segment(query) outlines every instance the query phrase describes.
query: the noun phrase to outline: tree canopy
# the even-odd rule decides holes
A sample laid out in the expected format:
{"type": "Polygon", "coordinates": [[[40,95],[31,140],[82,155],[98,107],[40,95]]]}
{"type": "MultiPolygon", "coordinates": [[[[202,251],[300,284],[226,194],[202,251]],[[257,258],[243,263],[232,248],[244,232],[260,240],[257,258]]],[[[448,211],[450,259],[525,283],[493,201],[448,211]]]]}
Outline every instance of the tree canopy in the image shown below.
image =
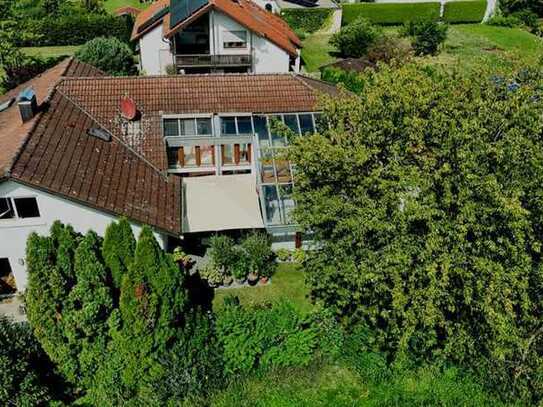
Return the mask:
{"type": "Polygon", "coordinates": [[[364,89],[360,95],[326,100],[323,105],[326,128],[319,134],[295,140],[289,156],[297,166],[295,219],[314,237],[316,250],[304,262],[312,294],[350,323],[363,323],[376,332],[376,345],[394,358],[403,354],[422,359],[441,359],[488,368],[488,380],[495,380],[500,392],[535,395],[536,400],[543,396],[542,363],[543,342],[541,321],[543,272],[541,258],[543,223],[543,105],[541,66],[500,74],[481,68],[472,73],[446,72],[435,68],[408,65],[397,69],[382,67],[380,72],[364,75],[364,89]]]}

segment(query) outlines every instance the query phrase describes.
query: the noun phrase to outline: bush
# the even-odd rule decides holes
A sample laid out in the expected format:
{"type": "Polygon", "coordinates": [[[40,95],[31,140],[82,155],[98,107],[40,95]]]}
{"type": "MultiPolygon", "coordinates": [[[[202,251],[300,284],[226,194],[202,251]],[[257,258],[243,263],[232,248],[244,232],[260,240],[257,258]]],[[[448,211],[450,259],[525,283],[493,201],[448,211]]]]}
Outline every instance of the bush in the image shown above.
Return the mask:
{"type": "Polygon", "coordinates": [[[4,62],[2,66],[4,73],[0,77],[0,88],[7,90],[14,88],[40,74],[59,63],[64,57],[57,57],[45,58],[23,55],[21,52],[19,55],[4,62]]]}
{"type": "Polygon", "coordinates": [[[315,331],[310,327],[304,326],[301,317],[292,305],[286,302],[282,302],[269,306],[258,306],[246,308],[242,308],[233,301],[225,301],[225,309],[218,315],[217,324],[217,334],[220,342],[224,348],[224,360],[226,372],[231,374],[246,373],[259,368],[265,368],[292,366],[305,366],[310,362],[313,356],[313,352],[317,345],[317,337],[315,331]]]}
{"type": "Polygon", "coordinates": [[[501,10],[506,15],[517,12],[522,11],[529,11],[533,12],[539,16],[539,17],[543,17],[543,3],[539,0],[499,0],[499,6],[501,10]]]}
{"type": "Polygon", "coordinates": [[[450,23],[480,23],[484,18],[487,6],[487,0],[468,0],[466,1],[454,1],[446,2],[444,10],[443,21],[450,23]]]}
{"type": "Polygon", "coordinates": [[[533,11],[523,10],[525,11],[514,12],[511,16],[518,19],[519,21],[533,33],[537,35],[541,34],[541,28],[538,16],[533,11]]]}
{"type": "Polygon", "coordinates": [[[324,9],[317,8],[313,9],[285,9],[281,11],[281,15],[291,28],[306,33],[312,33],[322,28],[325,23],[332,13],[332,9],[324,9]]]}
{"type": "Polygon", "coordinates": [[[32,334],[30,327],[25,323],[14,323],[0,316],[0,404],[7,406],[46,406],[51,402],[56,391],[60,393],[62,389],[60,383],[55,383],[56,379],[53,374],[54,368],[49,360],[32,334]]]}
{"type": "Polygon", "coordinates": [[[250,271],[251,273],[250,266],[250,260],[246,252],[240,246],[235,246],[233,251],[234,255],[234,260],[232,264],[230,270],[232,275],[236,280],[241,281],[245,280],[250,271]]]}
{"type": "Polygon", "coordinates": [[[33,35],[36,38],[30,39],[20,38],[16,45],[20,46],[38,46],[79,45],[98,37],[115,37],[121,41],[129,42],[132,27],[126,19],[105,14],[96,14],[76,12],[72,12],[68,14],[54,17],[50,16],[39,19],[32,19],[24,21],[21,30],[33,35]]]}
{"type": "Polygon", "coordinates": [[[128,45],[113,37],[108,38],[104,37],[99,37],[88,42],[76,53],[76,57],[80,60],[96,67],[113,76],[128,75],[135,73],[134,57],[130,48],[128,45]]]}
{"type": "Polygon", "coordinates": [[[253,232],[246,236],[241,243],[241,247],[245,252],[249,268],[249,272],[255,272],[260,276],[267,277],[271,276],[275,267],[273,260],[273,253],[271,249],[271,242],[269,237],[266,233],[258,232],[253,232]]]}
{"type": "Polygon", "coordinates": [[[233,239],[225,235],[213,235],[210,239],[209,255],[213,264],[222,269],[225,274],[231,273],[233,265],[236,260],[236,254],[234,250],[235,244],[233,239]]]}
{"type": "Polygon", "coordinates": [[[361,93],[364,87],[364,81],[360,73],[353,71],[346,71],[338,68],[330,67],[326,67],[322,69],[321,78],[322,80],[336,85],[341,83],[348,90],[355,93],[361,93]]]}
{"type": "Polygon", "coordinates": [[[217,286],[223,283],[225,276],[221,269],[219,269],[213,262],[209,262],[199,269],[200,277],[207,280],[210,286],[217,286]]]}
{"type": "Polygon", "coordinates": [[[342,4],[343,13],[342,25],[347,25],[352,23],[360,17],[369,19],[372,23],[382,25],[400,25],[408,21],[416,19],[428,19],[438,21],[440,17],[440,2],[433,3],[374,3],[342,4]]]}
{"type": "Polygon", "coordinates": [[[486,24],[493,26],[507,27],[508,28],[518,27],[523,24],[522,23],[517,17],[511,15],[509,16],[503,16],[495,15],[486,22],[486,24]]]}
{"type": "Polygon", "coordinates": [[[434,55],[438,54],[440,45],[446,40],[447,36],[448,26],[434,21],[426,20],[419,20],[406,23],[401,34],[412,37],[412,45],[416,55],[434,55]]]}
{"type": "Polygon", "coordinates": [[[368,50],[367,55],[368,60],[374,63],[383,62],[389,64],[391,63],[400,64],[407,62],[411,57],[413,53],[413,50],[410,43],[405,39],[390,35],[384,35],[378,39],[368,50]]]}
{"type": "Polygon", "coordinates": [[[378,27],[374,25],[367,19],[363,18],[360,18],[347,26],[341,28],[339,32],[334,34],[330,40],[330,44],[334,45],[339,51],[343,57],[360,57],[365,55],[370,47],[375,43],[375,41],[383,35],[382,30],[378,27]]]}
{"type": "Polygon", "coordinates": [[[291,257],[291,253],[290,250],[283,248],[281,248],[276,251],[276,255],[279,260],[283,262],[285,262],[289,261],[291,257]]]}

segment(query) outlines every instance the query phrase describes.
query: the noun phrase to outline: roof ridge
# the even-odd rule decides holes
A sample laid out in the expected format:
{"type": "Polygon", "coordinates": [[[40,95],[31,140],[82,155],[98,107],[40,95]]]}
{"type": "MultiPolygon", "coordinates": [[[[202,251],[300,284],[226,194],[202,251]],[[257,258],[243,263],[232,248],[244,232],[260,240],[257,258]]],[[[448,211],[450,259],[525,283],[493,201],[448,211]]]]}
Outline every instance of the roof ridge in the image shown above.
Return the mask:
{"type": "Polygon", "coordinates": [[[56,89],[57,92],[65,98],[93,121],[96,123],[114,139],[121,145],[141,160],[157,173],[168,183],[169,183],[168,177],[159,169],[155,166],[141,154],[125,143],[122,139],[118,137],[104,125],[88,111],[78,103],[60,89],[56,89]]]}

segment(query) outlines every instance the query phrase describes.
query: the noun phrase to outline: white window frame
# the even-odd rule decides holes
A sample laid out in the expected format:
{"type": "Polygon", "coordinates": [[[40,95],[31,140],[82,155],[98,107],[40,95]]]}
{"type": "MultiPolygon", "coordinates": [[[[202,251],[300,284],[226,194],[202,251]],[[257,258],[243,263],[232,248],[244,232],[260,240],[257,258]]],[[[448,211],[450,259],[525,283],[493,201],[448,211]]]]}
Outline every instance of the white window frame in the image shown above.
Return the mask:
{"type": "Polygon", "coordinates": [[[13,218],[4,219],[0,219],[0,222],[8,221],[21,220],[33,220],[42,218],[42,214],[38,200],[37,196],[28,196],[23,196],[1,197],[0,198],[8,200],[15,215],[13,218]],[[38,208],[39,216],[35,217],[26,217],[24,218],[20,216],[17,207],[15,203],[15,199],[34,199],[38,208]]]}

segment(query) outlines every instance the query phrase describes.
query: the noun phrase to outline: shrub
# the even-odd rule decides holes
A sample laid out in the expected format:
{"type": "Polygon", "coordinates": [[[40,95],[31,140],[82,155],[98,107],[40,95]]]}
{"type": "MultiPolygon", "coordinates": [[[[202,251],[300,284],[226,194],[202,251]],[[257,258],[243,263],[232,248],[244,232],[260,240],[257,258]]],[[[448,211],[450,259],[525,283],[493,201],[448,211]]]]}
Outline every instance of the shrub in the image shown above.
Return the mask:
{"type": "Polygon", "coordinates": [[[543,3],[539,0],[501,0],[498,5],[505,15],[521,11],[530,11],[536,13],[539,17],[543,17],[543,3]]]}
{"type": "Polygon", "coordinates": [[[134,57],[131,50],[128,45],[113,37],[109,38],[99,37],[88,42],[77,52],[76,57],[83,62],[90,64],[102,70],[111,75],[117,76],[120,75],[129,75],[135,73],[134,62],[134,57]]]}
{"type": "Polygon", "coordinates": [[[276,251],[276,253],[277,257],[280,261],[285,262],[289,261],[291,257],[291,251],[285,248],[281,248],[276,251]]]}
{"type": "Polygon", "coordinates": [[[295,30],[299,30],[306,33],[312,33],[322,28],[331,15],[333,10],[331,9],[326,9],[317,8],[313,9],[285,9],[281,11],[281,15],[291,28],[295,30]]]}
{"type": "Polygon", "coordinates": [[[364,18],[369,19],[372,23],[382,25],[400,25],[408,21],[416,19],[428,19],[438,21],[440,17],[440,2],[433,3],[374,3],[342,4],[343,13],[342,25],[347,25],[352,23],[359,18],[364,18]]]}
{"type": "Polygon", "coordinates": [[[372,24],[368,19],[360,18],[347,26],[340,28],[342,29],[331,38],[330,43],[336,47],[343,57],[360,57],[366,54],[369,47],[373,45],[379,37],[383,35],[382,30],[378,27],[372,24]]]}
{"type": "Polygon", "coordinates": [[[207,280],[210,286],[217,286],[223,283],[224,278],[224,274],[221,269],[219,269],[213,262],[209,262],[199,269],[200,277],[207,280]]]}
{"type": "Polygon", "coordinates": [[[364,85],[364,81],[360,73],[353,71],[346,71],[338,68],[330,67],[326,67],[322,70],[321,79],[324,81],[334,84],[343,84],[347,90],[355,93],[359,93],[363,91],[364,85]]]}
{"type": "Polygon", "coordinates": [[[0,316],[0,375],[0,404],[7,406],[48,406],[54,397],[55,390],[60,393],[61,384],[57,383],[53,373],[54,367],[32,334],[30,327],[25,323],[14,323],[0,316]]]}
{"type": "Polygon", "coordinates": [[[209,256],[210,256],[212,262],[226,273],[231,273],[231,270],[236,260],[236,254],[234,250],[235,244],[234,240],[228,236],[224,235],[215,235],[210,238],[209,256]]]}
{"type": "Polygon", "coordinates": [[[446,39],[447,37],[448,26],[434,21],[426,20],[419,20],[406,23],[401,34],[412,37],[412,45],[416,55],[435,55],[439,52],[439,48],[446,39]]]}
{"type": "Polygon", "coordinates": [[[250,271],[250,261],[246,252],[240,246],[235,246],[233,251],[234,255],[234,260],[230,268],[232,276],[237,280],[245,280],[250,271]]]}
{"type": "Polygon", "coordinates": [[[295,249],[292,255],[292,258],[294,262],[300,264],[304,261],[306,257],[306,253],[303,249],[299,248],[298,248],[296,249],[295,249]]]}
{"type": "Polygon", "coordinates": [[[493,26],[498,26],[511,28],[520,26],[522,23],[517,17],[513,16],[505,16],[495,15],[486,22],[486,24],[493,26]]]}
{"type": "Polygon", "coordinates": [[[23,20],[24,22],[21,28],[24,32],[31,34],[33,39],[22,37],[17,42],[17,46],[35,46],[72,45],[79,45],[98,37],[115,37],[121,41],[125,42],[129,42],[132,26],[128,24],[126,19],[107,14],[85,13],[78,11],[71,11],[65,15],[55,16],[49,16],[44,18],[23,20]]]}
{"type": "Polygon", "coordinates": [[[245,237],[241,244],[241,247],[245,252],[250,272],[256,272],[259,276],[270,277],[275,267],[273,260],[273,253],[271,249],[271,242],[269,237],[266,233],[254,232],[245,237]]]}
{"type": "Polygon", "coordinates": [[[389,64],[391,63],[400,64],[407,62],[412,56],[413,50],[409,42],[405,39],[390,35],[384,35],[378,39],[368,50],[367,55],[368,60],[374,63],[383,62],[389,64]]]}
{"type": "Polygon", "coordinates": [[[443,21],[450,23],[480,23],[484,18],[487,6],[487,0],[468,0],[466,1],[451,1],[445,3],[444,10],[443,21]]]}
{"type": "Polygon", "coordinates": [[[307,365],[311,361],[317,342],[315,331],[310,327],[305,327],[300,316],[292,305],[286,302],[282,302],[269,306],[263,306],[243,308],[231,301],[225,303],[225,309],[218,315],[217,324],[217,334],[220,342],[224,348],[224,360],[226,372],[232,374],[247,373],[260,367],[264,368],[307,365]]]}
{"type": "Polygon", "coordinates": [[[512,14],[512,16],[516,18],[526,27],[533,33],[539,35],[541,32],[541,28],[538,16],[532,11],[525,10],[523,11],[519,11],[512,14]]]}

